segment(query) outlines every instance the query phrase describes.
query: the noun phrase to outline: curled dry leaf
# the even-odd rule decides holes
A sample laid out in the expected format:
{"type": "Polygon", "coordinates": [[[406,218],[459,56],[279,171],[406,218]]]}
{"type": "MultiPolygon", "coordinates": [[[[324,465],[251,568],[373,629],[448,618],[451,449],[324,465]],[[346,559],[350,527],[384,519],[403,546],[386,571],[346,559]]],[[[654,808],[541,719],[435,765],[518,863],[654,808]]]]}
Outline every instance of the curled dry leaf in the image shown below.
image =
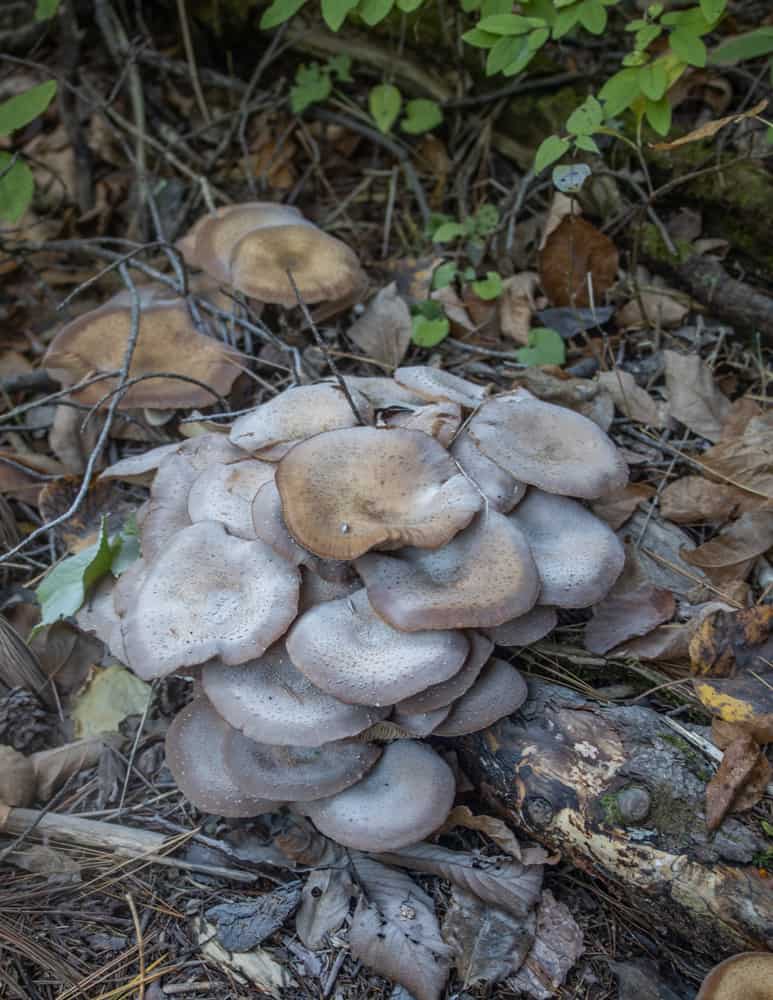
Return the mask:
{"type": "Polygon", "coordinates": [[[697,142],[713,137],[718,131],[728,124],[738,122],[748,118],[754,118],[766,109],[769,100],[763,99],[753,107],[742,113],[731,115],[708,121],[699,127],[690,131],[677,139],[667,142],[649,143],[650,148],[658,151],[671,150],[690,143],[697,142]]]}
{"type": "Polygon", "coordinates": [[[466,806],[456,806],[449,815],[444,825],[445,830],[455,827],[462,827],[479,831],[487,836],[512,857],[521,861],[521,849],[516,837],[504,821],[498,818],[486,815],[476,815],[466,806]]]}
{"type": "Polygon", "coordinates": [[[85,689],[76,697],[71,716],[75,724],[75,735],[86,737],[118,730],[119,725],[127,716],[144,714],[151,696],[151,687],[124,667],[115,664],[103,669],[96,670],[90,678],[85,689]]]}
{"type": "Polygon", "coordinates": [[[347,336],[366,357],[394,369],[399,366],[411,342],[412,327],[410,311],[405,301],[398,292],[396,282],[393,282],[378,292],[368,305],[364,313],[347,331],[347,336]]]}
{"type": "Polygon", "coordinates": [[[618,253],[614,244],[608,237],[582,218],[567,215],[548,237],[539,256],[539,266],[540,278],[543,289],[554,306],[575,305],[585,307],[603,302],[604,297],[615,281],[618,267],[618,253]]]}
{"type": "Polygon", "coordinates": [[[773,510],[759,510],[745,513],[725,528],[714,538],[693,550],[681,553],[686,562],[703,570],[717,586],[723,586],[733,581],[745,579],[755,560],[773,546],[773,510]]]}
{"type": "Polygon", "coordinates": [[[249,901],[224,903],[211,907],[205,911],[205,918],[217,925],[217,939],[229,952],[246,952],[251,950],[280,928],[284,922],[297,908],[301,899],[301,887],[297,882],[282,886],[249,901]]]}
{"type": "Polygon", "coordinates": [[[637,543],[641,564],[652,583],[679,596],[687,598],[695,591],[709,582],[703,570],[686,562],[683,555],[695,548],[695,543],[681,528],[655,515],[649,516],[642,511],[636,511],[619,534],[623,541],[637,543]]]}
{"type": "Polygon", "coordinates": [[[300,939],[307,948],[314,950],[324,946],[329,935],[338,930],[348,915],[350,900],[354,890],[348,871],[344,868],[335,868],[331,867],[312,872],[304,885],[300,907],[296,915],[296,930],[300,939]]]}
{"type": "Polygon", "coordinates": [[[706,787],[706,806],[707,826],[710,831],[717,829],[729,811],[743,811],[752,807],[761,797],[770,778],[771,768],[758,743],[748,734],[743,734],[733,741],[726,750],[719,768],[706,787]]]}
{"type": "Polygon", "coordinates": [[[29,758],[9,746],[0,746],[0,803],[8,806],[21,807],[28,807],[36,800],[36,781],[33,766],[29,758]]]}
{"type": "Polygon", "coordinates": [[[773,605],[759,605],[751,608],[732,612],[718,610],[704,619],[695,632],[690,642],[690,655],[692,672],[699,675],[724,676],[734,675],[738,670],[763,665],[757,659],[766,652],[762,647],[768,642],[773,624],[773,605]]]}
{"type": "Polygon", "coordinates": [[[194,926],[195,937],[205,959],[235,978],[237,982],[249,982],[256,986],[259,991],[280,1000],[283,990],[297,986],[287,967],[276,961],[266,949],[255,948],[245,953],[229,953],[217,940],[216,927],[203,920],[198,920],[194,926]]]}
{"type": "Polygon", "coordinates": [[[694,524],[703,522],[724,521],[733,516],[741,504],[753,498],[732,486],[712,482],[699,475],[688,475],[680,478],[666,486],[660,495],[659,507],[663,517],[678,524],[694,524]]]}
{"type": "Polygon", "coordinates": [[[98,762],[105,746],[105,740],[97,738],[80,739],[49,750],[40,751],[32,755],[30,759],[33,767],[36,783],[36,798],[46,801],[75,774],[86,768],[95,766],[98,762]]]}
{"type": "Polygon", "coordinates": [[[732,414],[728,418],[728,423],[723,424],[723,436],[721,441],[701,456],[701,463],[711,472],[722,478],[727,483],[744,489],[752,495],[773,500],[773,412],[749,419],[740,437],[725,438],[725,429],[729,424],[732,414]]]}
{"type": "Polygon", "coordinates": [[[597,380],[611,395],[616,407],[625,417],[649,426],[660,427],[664,426],[663,416],[657,403],[648,392],[637,384],[632,374],[621,369],[616,369],[612,371],[600,373],[597,380]]]}
{"type": "Polygon", "coordinates": [[[534,295],[540,278],[535,271],[525,271],[508,278],[504,283],[503,292],[499,299],[499,323],[501,331],[504,335],[519,344],[524,345],[528,343],[532,315],[535,309],[534,295]]]}
{"type": "Polygon", "coordinates": [[[624,487],[592,503],[591,508],[594,514],[606,522],[616,532],[631,517],[638,506],[655,495],[655,488],[644,483],[629,483],[624,487]]]}
{"type": "Polygon", "coordinates": [[[584,950],[582,932],[566,905],[555,900],[551,892],[547,889],[543,894],[537,913],[536,939],[528,956],[518,972],[508,983],[515,991],[522,991],[536,1000],[547,1000],[556,996],[568,973],[584,950]]]}
{"type": "Polygon", "coordinates": [[[654,326],[660,328],[672,328],[680,325],[690,311],[689,300],[686,296],[674,290],[664,289],[641,289],[639,297],[635,297],[618,312],[616,318],[618,324],[622,329],[633,330],[654,326]]]}
{"type": "Polygon", "coordinates": [[[722,426],[730,410],[731,403],[718,387],[711,370],[697,354],[683,355],[666,349],[663,353],[669,415],[683,424],[696,434],[713,442],[720,440],[722,426]]]}
{"type": "Polygon", "coordinates": [[[451,285],[431,292],[430,298],[441,303],[446,317],[451,324],[452,333],[465,332],[476,332],[477,326],[466,309],[465,304],[451,285]]]}

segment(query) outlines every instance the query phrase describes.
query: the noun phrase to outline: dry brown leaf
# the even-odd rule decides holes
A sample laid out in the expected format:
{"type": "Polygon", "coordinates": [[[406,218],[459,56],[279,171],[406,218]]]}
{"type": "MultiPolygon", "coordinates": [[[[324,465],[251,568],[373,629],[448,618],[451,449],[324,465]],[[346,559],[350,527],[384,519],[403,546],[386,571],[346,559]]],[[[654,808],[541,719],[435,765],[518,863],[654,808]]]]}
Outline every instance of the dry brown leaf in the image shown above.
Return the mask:
{"type": "Polygon", "coordinates": [[[466,806],[457,806],[451,811],[442,828],[446,830],[456,827],[462,827],[482,832],[512,857],[521,860],[521,851],[520,846],[514,834],[503,820],[487,815],[476,815],[466,806]]]}
{"type": "Polygon", "coordinates": [[[638,506],[655,495],[656,490],[647,484],[641,483],[629,483],[623,488],[592,503],[591,508],[594,514],[606,522],[616,532],[631,517],[638,506]]]}
{"type": "Polygon", "coordinates": [[[717,387],[712,371],[697,354],[682,355],[670,350],[663,351],[669,415],[682,423],[696,434],[713,442],[720,440],[722,425],[729,414],[731,403],[717,387]]]}
{"type": "Polygon", "coordinates": [[[68,743],[62,746],[32,754],[30,759],[36,780],[36,798],[46,801],[75,774],[97,764],[105,745],[105,740],[97,738],[91,738],[68,743]]]}
{"type": "Polygon", "coordinates": [[[581,209],[578,200],[556,190],[553,194],[552,200],[546,218],[538,246],[539,252],[543,249],[549,237],[568,215],[581,216],[581,209]]]}
{"type": "Polygon", "coordinates": [[[764,410],[756,401],[747,397],[742,397],[732,402],[725,420],[722,425],[720,442],[723,442],[743,437],[750,422],[755,419],[764,415],[764,410]]]}
{"type": "Polygon", "coordinates": [[[326,943],[328,936],[338,930],[348,915],[350,900],[353,893],[353,886],[348,871],[344,868],[330,868],[312,872],[304,885],[301,904],[296,916],[296,930],[300,939],[307,948],[314,950],[323,947],[326,943]]]}
{"type": "Polygon", "coordinates": [[[678,524],[695,524],[710,521],[725,521],[736,513],[740,505],[749,499],[749,495],[731,486],[712,482],[699,475],[688,475],[676,480],[668,485],[661,494],[658,506],[663,517],[678,524]]]}
{"type": "Polygon", "coordinates": [[[393,282],[378,292],[368,305],[364,313],[347,331],[347,336],[365,357],[392,368],[399,366],[411,342],[412,327],[410,311],[404,299],[397,293],[397,282],[393,282]]]}
{"type": "Polygon", "coordinates": [[[619,260],[617,248],[611,240],[584,219],[568,215],[549,236],[539,256],[539,270],[542,287],[553,306],[569,306],[587,307],[592,304],[601,305],[607,292],[616,279],[619,260]],[[592,285],[592,301],[588,286],[592,285]]]}
{"type": "Polygon", "coordinates": [[[600,373],[597,380],[610,394],[617,408],[624,416],[648,426],[660,427],[664,426],[664,420],[659,406],[649,393],[638,385],[631,373],[618,369],[612,371],[600,373]]]}
{"type": "Polygon", "coordinates": [[[747,489],[750,494],[773,500],[773,411],[752,419],[746,425],[741,437],[723,439],[701,456],[701,463],[709,470],[730,484],[747,489]]]}
{"type": "Polygon", "coordinates": [[[641,564],[653,584],[688,599],[694,598],[694,593],[710,582],[701,568],[690,565],[683,557],[683,553],[695,549],[695,544],[687,533],[676,525],[648,512],[635,511],[629,521],[619,532],[619,536],[624,543],[632,542],[637,545],[641,564]]]}
{"type": "Polygon", "coordinates": [[[681,554],[686,562],[703,570],[717,587],[721,587],[733,581],[745,579],[755,560],[773,546],[773,510],[759,510],[745,513],[725,528],[714,538],[691,551],[682,550],[681,554]]]}
{"type": "Polygon", "coordinates": [[[742,722],[727,722],[719,718],[713,718],[711,727],[712,733],[711,739],[716,746],[724,751],[735,739],[744,734],[749,734],[761,745],[773,742],[773,714],[766,716],[761,716],[754,720],[742,722]]]}
{"type": "Polygon", "coordinates": [[[641,289],[639,297],[635,297],[619,310],[616,315],[618,326],[625,330],[635,330],[645,328],[652,325],[661,328],[672,328],[681,324],[689,312],[690,308],[688,297],[674,290],[665,289],[641,289]]]}
{"type": "Polygon", "coordinates": [[[36,781],[33,766],[29,758],[9,746],[0,746],[0,803],[10,806],[19,807],[28,807],[36,800],[36,781]]]}
{"type": "Polygon", "coordinates": [[[471,318],[464,303],[453,287],[450,285],[432,292],[430,298],[441,303],[446,316],[451,324],[452,332],[456,333],[460,331],[469,333],[477,331],[477,327],[471,318]]]}
{"type": "Polygon", "coordinates": [[[742,113],[738,113],[709,121],[697,128],[670,142],[649,143],[650,148],[658,151],[671,150],[687,144],[713,137],[718,131],[728,124],[737,122],[758,116],[768,106],[768,99],[763,99],[750,109],[742,113]]]}
{"type": "Polygon", "coordinates": [[[537,926],[535,943],[518,973],[507,982],[516,993],[521,991],[536,1000],[549,1000],[559,995],[560,989],[569,971],[584,951],[582,932],[565,903],[557,902],[549,890],[544,891],[537,913],[537,926]]]}
{"type": "Polygon", "coordinates": [[[84,471],[89,454],[93,449],[101,429],[102,421],[99,417],[91,420],[83,431],[83,412],[73,407],[60,405],[56,409],[53,424],[49,433],[49,445],[67,473],[77,476],[84,471]]]}
{"type": "Polygon", "coordinates": [[[434,272],[444,259],[441,255],[436,257],[401,257],[384,261],[382,266],[383,270],[390,278],[396,282],[398,291],[410,305],[426,300],[430,295],[434,272]]]}
{"type": "Polygon", "coordinates": [[[769,742],[773,733],[773,670],[768,666],[755,666],[732,677],[695,677],[692,682],[695,693],[703,705],[715,716],[725,722],[740,725],[760,742],[769,742]]]}
{"type": "Polygon", "coordinates": [[[716,830],[730,810],[740,811],[750,808],[759,800],[770,777],[770,766],[759,745],[749,734],[740,736],[728,746],[718,770],[706,786],[706,805],[707,827],[710,831],[716,830]]]}
{"type": "Polygon", "coordinates": [[[0,450],[0,492],[13,498],[36,506],[38,496],[41,490],[52,478],[63,473],[63,468],[59,462],[52,458],[42,455],[27,453],[19,453],[7,450],[0,450]]]}
{"type": "Polygon", "coordinates": [[[695,632],[690,642],[691,669],[694,674],[718,676],[731,676],[740,668],[748,668],[756,662],[762,646],[769,640],[773,623],[773,607],[769,605],[760,605],[737,611],[718,610],[705,618],[695,632]]]}
{"type": "Polygon", "coordinates": [[[508,278],[504,283],[503,292],[499,299],[499,321],[501,332],[518,344],[527,345],[531,326],[531,319],[535,308],[534,295],[540,278],[535,271],[525,271],[508,278]]]}

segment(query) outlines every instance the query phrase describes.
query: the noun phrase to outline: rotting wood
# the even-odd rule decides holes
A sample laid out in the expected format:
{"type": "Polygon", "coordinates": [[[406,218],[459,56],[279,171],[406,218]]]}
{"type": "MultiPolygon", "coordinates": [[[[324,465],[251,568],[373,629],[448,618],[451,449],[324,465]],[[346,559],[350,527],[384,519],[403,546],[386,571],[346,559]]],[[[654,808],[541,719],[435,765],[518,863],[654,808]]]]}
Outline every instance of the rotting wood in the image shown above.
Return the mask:
{"type": "Polygon", "coordinates": [[[713,835],[706,830],[704,805],[705,787],[714,770],[702,755],[670,729],[656,712],[641,706],[605,706],[560,686],[532,679],[529,699],[518,713],[487,730],[455,741],[462,763],[488,803],[526,833],[594,877],[611,884],[609,888],[643,916],[656,936],[678,935],[694,950],[716,958],[741,950],[773,948],[773,893],[752,861],[767,845],[737,816],[730,815],[713,835]]]}

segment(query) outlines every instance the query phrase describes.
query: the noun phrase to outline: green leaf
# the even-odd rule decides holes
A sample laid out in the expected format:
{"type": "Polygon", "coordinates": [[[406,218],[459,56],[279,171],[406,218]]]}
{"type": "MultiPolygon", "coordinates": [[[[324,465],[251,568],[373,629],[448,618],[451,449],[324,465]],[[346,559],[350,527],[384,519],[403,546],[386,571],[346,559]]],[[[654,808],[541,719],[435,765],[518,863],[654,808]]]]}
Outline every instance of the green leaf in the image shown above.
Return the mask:
{"type": "Polygon", "coordinates": [[[638,18],[631,21],[626,25],[624,30],[629,33],[635,31],[639,31],[649,25],[645,19],[638,18]]]}
{"type": "Polygon", "coordinates": [[[433,319],[418,313],[412,317],[412,342],[418,346],[426,348],[434,347],[447,337],[450,331],[450,322],[445,316],[433,319]]]}
{"type": "Polygon", "coordinates": [[[531,19],[515,14],[500,14],[483,18],[477,25],[478,29],[497,35],[520,35],[528,33],[534,26],[531,19]]]}
{"type": "Polygon", "coordinates": [[[0,220],[12,223],[17,223],[31,203],[34,192],[34,178],[26,163],[18,159],[14,163],[12,155],[6,152],[0,152],[0,220]]]}
{"type": "Polygon", "coordinates": [[[578,149],[595,154],[600,155],[601,152],[596,142],[592,137],[585,135],[575,137],[575,145],[578,149]]]}
{"type": "Polygon", "coordinates": [[[704,35],[711,31],[713,26],[712,22],[706,20],[701,11],[697,6],[680,11],[673,11],[666,14],[661,18],[661,23],[670,27],[679,27],[684,28],[694,34],[700,35],[704,35]]]}
{"type": "Polygon", "coordinates": [[[462,224],[455,222],[448,222],[440,225],[434,232],[431,239],[435,243],[447,243],[467,234],[467,228],[462,224]]]}
{"type": "Polygon", "coordinates": [[[607,14],[606,9],[600,0],[586,0],[580,7],[579,20],[583,27],[592,34],[597,35],[601,35],[606,27],[607,21],[607,14]]]}
{"type": "Polygon", "coordinates": [[[590,96],[569,116],[566,125],[567,130],[574,135],[584,135],[591,134],[601,126],[603,119],[603,109],[596,97],[590,96]]]}
{"type": "Polygon", "coordinates": [[[662,34],[664,29],[660,26],[650,24],[645,26],[637,32],[635,39],[635,45],[637,49],[643,51],[662,34]]]}
{"type": "Polygon", "coordinates": [[[349,13],[357,6],[358,0],[321,0],[321,10],[322,16],[326,24],[332,31],[336,32],[340,29],[349,13]]]}
{"type": "Polygon", "coordinates": [[[578,194],[591,173],[590,167],[582,162],[577,164],[561,165],[554,167],[552,174],[552,181],[555,188],[559,191],[566,194],[578,194]]]}
{"type": "Polygon", "coordinates": [[[481,17],[493,16],[510,12],[512,8],[512,4],[511,0],[482,0],[480,7],[481,17]]]}
{"type": "Polygon", "coordinates": [[[324,101],[329,97],[332,91],[331,75],[322,68],[316,62],[309,65],[301,65],[296,72],[295,84],[290,91],[290,103],[292,112],[299,115],[310,105],[324,101]]]}
{"type": "Polygon", "coordinates": [[[485,49],[490,49],[499,41],[500,36],[475,28],[463,34],[462,39],[468,44],[474,47],[485,49]]]}
{"type": "Polygon", "coordinates": [[[398,9],[405,13],[412,13],[422,6],[424,0],[397,0],[397,4],[398,9]]]}
{"type": "Polygon", "coordinates": [[[552,26],[552,34],[554,39],[559,39],[564,36],[576,26],[580,18],[580,5],[576,4],[558,11],[552,26]]]}
{"type": "Polygon", "coordinates": [[[503,283],[500,275],[494,271],[488,271],[485,279],[479,280],[472,283],[472,289],[479,298],[485,301],[489,301],[497,298],[502,294],[503,288],[503,283]]]}
{"type": "Polygon", "coordinates": [[[477,235],[486,236],[492,233],[499,226],[500,216],[498,209],[493,204],[487,203],[483,203],[478,209],[473,219],[473,230],[477,235]]]}
{"type": "Polygon", "coordinates": [[[528,36],[504,36],[500,38],[489,52],[486,63],[486,75],[490,76],[499,72],[507,66],[516,61],[524,52],[528,52],[528,36]]]}
{"type": "Polygon", "coordinates": [[[628,53],[623,59],[621,64],[625,67],[637,67],[643,65],[647,62],[647,55],[639,50],[628,53]]]}
{"type": "Polygon", "coordinates": [[[260,28],[264,30],[276,27],[285,22],[295,15],[304,5],[307,0],[276,0],[264,11],[259,24],[260,28]]]}
{"type": "Polygon", "coordinates": [[[350,72],[352,58],[347,54],[341,54],[336,56],[329,58],[327,62],[327,68],[336,78],[340,82],[354,82],[350,72]]]}
{"type": "Polygon", "coordinates": [[[650,18],[655,19],[659,18],[662,13],[663,13],[664,7],[663,3],[658,2],[649,5],[647,9],[647,13],[650,18]]]}
{"type": "Polygon", "coordinates": [[[707,21],[717,21],[725,11],[727,0],[699,0],[701,12],[707,21]]]}
{"type": "Polygon", "coordinates": [[[519,362],[529,367],[543,365],[563,365],[566,359],[565,344],[559,333],[550,328],[534,328],[529,332],[528,346],[520,349],[516,353],[519,362]]]}
{"type": "Polygon", "coordinates": [[[457,265],[453,262],[447,262],[438,266],[433,273],[432,282],[432,290],[439,290],[446,287],[451,284],[458,272],[457,265]]]}
{"type": "Polygon", "coordinates": [[[707,52],[706,47],[701,38],[685,29],[678,28],[670,34],[669,43],[674,53],[684,62],[696,67],[705,67],[707,60],[707,52]]]}
{"type": "Polygon", "coordinates": [[[507,77],[517,75],[523,71],[533,59],[536,53],[529,47],[528,40],[531,36],[526,37],[527,44],[524,49],[515,61],[511,62],[502,70],[502,74],[507,77]]]}
{"type": "Polygon", "coordinates": [[[659,135],[663,137],[667,136],[671,126],[672,109],[668,97],[664,95],[658,102],[647,99],[645,109],[646,117],[652,127],[659,135]]]}
{"type": "Polygon", "coordinates": [[[45,111],[56,93],[57,87],[56,81],[49,80],[5,101],[0,104],[0,136],[4,136],[26,125],[45,111]]]}
{"type": "Polygon", "coordinates": [[[441,124],[443,120],[443,114],[438,102],[426,99],[413,99],[406,104],[406,115],[403,119],[400,126],[402,131],[414,135],[421,134],[430,130],[441,124]]]}
{"type": "Polygon", "coordinates": [[[742,61],[756,58],[773,53],[773,26],[756,29],[748,33],[736,35],[721,43],[717,48],[712,51],[709,62],[716,65],[734,65],[742,61]]]}
{"type": "Polygon", "coordinates": [[[400,112],[402,104],[402,96],[398,88],[391,84],[380,84],[369,91],[369,110],[380,131],[385,134],[390,131],[400,112]]]}
{"type": "Polygon", "coordinates": [[[550,29],[546,27],[539,28],[535,28],[528,36],[528,47],[530,51],[534,53],[546,43],[550,36],[550,29]]]}
{"type": "Polygon", "coordinates": [[[475,11],[479,9],[481,5],[481,0],[461,0],[461,6],[462,10],[466,13],[470,13],[475,11]]]}
{"type": "Polygon", "coordinates": [[[669,81],[667,72],[661,62],[652,62],[638,70],[638,78],[641,91],[647,99],[657,102],[662,98],[668,88],[669,81]]]}
{"type": "Polygon", "coordinates": [[[374,26],[384,20],[391,11],[394,4],[394,0],[362,0],[358,9],[358,12],[368,26],[374,26]]]}
{"type": "Polygon", "coordinates": [[[560,137],[556,135],[550,135],[541,144],[537,151],[535,158],[534,169],[535,174],[538,174],[562,157],[570,149],[570,143],[568,139],[560,137]]]}
{"type": "Polygon", "coordinates": [[[37,0],[35,15],[35,20],[39,22],[52,18],[58,11],[60,0],[37,0]]]}
{"type": "Polygon", "coordinates": [[[629,107],[640,94],[638,71],[634,69],[624,69],[619,71],[607,81],[601,89],[598,96],[604,103],[604,114],[606,118],[614,117],[629,107]]]}
{"type": "Polygon", "coordinates": [[[36,590],[36,595],[41,607],[41,620],[36,630],[61,619],[75,614],[82,605],[90,588],[110,571],[110,567],[121,546],[120,536],[112,541],[108,539],[105,519],[103,519],[98,542],[75,555],[66,558],[49,572],[36,590]]]}

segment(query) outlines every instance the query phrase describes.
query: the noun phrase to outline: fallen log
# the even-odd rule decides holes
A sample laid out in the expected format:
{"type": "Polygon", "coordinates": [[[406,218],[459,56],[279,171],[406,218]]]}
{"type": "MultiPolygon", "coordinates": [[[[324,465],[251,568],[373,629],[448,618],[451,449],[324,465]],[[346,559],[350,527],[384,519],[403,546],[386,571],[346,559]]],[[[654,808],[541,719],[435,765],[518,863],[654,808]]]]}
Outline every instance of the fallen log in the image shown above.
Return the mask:
{"type": "Polygon", "coordinates": [[[619,888],[629,904],[644,916],[655,935],[676,935],[689,941],[689,947],[717,959],[741,950],[773,948],[773,886],[753,864],[753,858],[769,845],[746,823],[731,814],[712,835],[706,829],[704,805],[705,787],[713,772],[711,764],[663,721],[663,717],[646,707],[603,705],[563,687],[536,680],[530,682],[530,697],[519,712],[481,733],[462,738],[456,744],[463,767],[479,788],[487,804],[540,843],[584,871],[619,888]]]}

